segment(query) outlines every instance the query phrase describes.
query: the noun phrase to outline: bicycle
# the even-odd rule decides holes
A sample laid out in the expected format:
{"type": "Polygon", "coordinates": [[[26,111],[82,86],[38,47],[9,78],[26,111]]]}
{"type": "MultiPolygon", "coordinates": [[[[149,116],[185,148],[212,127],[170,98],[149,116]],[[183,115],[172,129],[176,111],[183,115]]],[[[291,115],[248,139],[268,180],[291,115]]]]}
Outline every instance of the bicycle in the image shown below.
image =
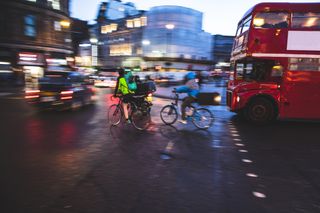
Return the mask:
{"type": "MultiPolygon", "coordinates": [[[[214,118],[213,114],[207,109],[203,107],[198,108],[193,104],[192,104],[186,107],[186,114],[187,118],[191,118],[192,123],[198,128],[201,129],[206,129],[210,128],[213,124],[214,118]]],[[[164,106],[161,110],[160,113],[161,120],[167,125],[170,125],[174,124],[177,120],[180,113],[180,107],[178,106],[179,98],[179,94],[175,91],[171,91],[173,92],[175,96],[174,101],[169,105],[164,106]]]]}
{"type": "MultiPolygon", "coordinates": [[[[128,111],[129,119],[132,123],[135,128],[139,130],[144,130],[148,127],[151,122],[151,115],[150,113],[152,104],[145,100],[145,95],[141,96],[132,96],[132,100],[128,102],[128,111]]],[[[117,104],[114,104],[109,107],[108,114],[108,119],[110,124],[114,126],[117,126],[124,118],[124,114],[122,106],[123,101],[123,97],[122,96],[118,96],[119,100],[117,104]]]]}

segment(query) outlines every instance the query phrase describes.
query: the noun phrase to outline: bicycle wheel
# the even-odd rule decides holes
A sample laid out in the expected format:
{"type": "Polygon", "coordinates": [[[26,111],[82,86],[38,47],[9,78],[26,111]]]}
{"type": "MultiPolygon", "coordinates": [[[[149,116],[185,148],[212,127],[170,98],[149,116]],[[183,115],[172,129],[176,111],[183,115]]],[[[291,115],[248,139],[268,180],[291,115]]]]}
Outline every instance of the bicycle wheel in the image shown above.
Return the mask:
{"type": "Polygon", "coordinates": [[[114,125],[118,125],[120,123],[122,116],[122,110],[120,105],[114,104],[110,106],[108,112],[108,119],[110,124],[116,126],[114,125]]]}
{"type": "Polygon", "coordinates": [[[214,117],[213,115],[208,109],[204,108],[198,108],[197,110],[196,108],[192,116],[192,121],[195,126],[200,129],[207,129],[211,127],[213,123],[214,117]]]}
{"type": "Polygon", "coordinates": [[[134,127],[139,130],[145,130],[149,125],[151,120],[151,116],[149,112],[143,112],[143,111],[139,109],[136,109],[132,111],[131,116],[131,121],[134,127]]]}
{"type": "Polygon", "coordinates": [[[170,105],[167,105],[163,107],[160,112],[160,116],[162,121],[167,125],[171,125],[176,122],[176,121],[178,118],[178,114],[177,110],[174,106],[170,105]]]}

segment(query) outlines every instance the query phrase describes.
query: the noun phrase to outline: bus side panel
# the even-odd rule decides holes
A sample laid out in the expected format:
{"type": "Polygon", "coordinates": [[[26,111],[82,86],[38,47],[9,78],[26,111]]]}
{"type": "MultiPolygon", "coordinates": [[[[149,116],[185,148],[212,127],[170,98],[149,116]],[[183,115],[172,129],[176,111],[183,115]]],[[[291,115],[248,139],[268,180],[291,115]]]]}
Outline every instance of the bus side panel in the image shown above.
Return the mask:
{"type": "Polygon", "coordinates": [[[316,119],[320,119],[320,72],[314,71],[289,71],[285,74],[283,83],[281,101],[281,117],[286,118],[316,119]]]}

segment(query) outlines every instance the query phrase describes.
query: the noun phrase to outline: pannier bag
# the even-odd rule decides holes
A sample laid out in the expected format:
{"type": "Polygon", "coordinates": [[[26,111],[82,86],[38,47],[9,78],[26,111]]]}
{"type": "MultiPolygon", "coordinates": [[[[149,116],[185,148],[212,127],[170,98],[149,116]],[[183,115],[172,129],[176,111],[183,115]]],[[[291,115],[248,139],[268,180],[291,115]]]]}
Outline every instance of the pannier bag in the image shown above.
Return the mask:
{"type": "Polygon", "coordinates": [[[200,92],[198,95],[197,99],[197,103],[200,105],[206,106],[211,105],[220,105],[221,101],[221,97],[219,93],[215,92],[210,92],[212,93],[206,92],[200,92]]]}
{"type": "Polygon", "coordinates": [[[141,82],[137,83],[137,87],[136,94],[147,94],[152,93],[156,91],[156,86],[154,82],[152,81],[147,81],[145,82],[141,82]]]}

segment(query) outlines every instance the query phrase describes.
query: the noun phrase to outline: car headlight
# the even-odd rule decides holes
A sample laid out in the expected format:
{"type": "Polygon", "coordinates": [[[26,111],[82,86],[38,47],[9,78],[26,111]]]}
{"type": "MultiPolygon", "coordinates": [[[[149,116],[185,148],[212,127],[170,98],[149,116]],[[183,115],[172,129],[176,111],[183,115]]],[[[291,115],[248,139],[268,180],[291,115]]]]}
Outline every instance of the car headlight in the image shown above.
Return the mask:
{"type": "Polygon", "coordinates": [[[217,103],[221,103],[221,96],[220,95],[216,95],[218,96],[214,97],[214,102],[217,103]]]}

